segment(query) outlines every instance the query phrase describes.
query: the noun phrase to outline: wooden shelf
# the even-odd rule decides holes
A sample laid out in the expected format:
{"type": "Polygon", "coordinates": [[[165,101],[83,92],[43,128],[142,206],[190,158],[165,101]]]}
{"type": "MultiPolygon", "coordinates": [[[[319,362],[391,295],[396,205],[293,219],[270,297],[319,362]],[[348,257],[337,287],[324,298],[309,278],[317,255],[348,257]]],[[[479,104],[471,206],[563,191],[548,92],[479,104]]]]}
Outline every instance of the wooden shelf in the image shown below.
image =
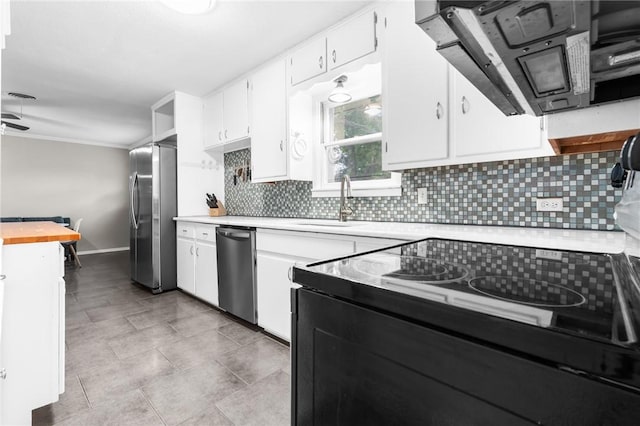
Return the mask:
{"type": "Polygon", "coordinates": [[[549,139],[549,142],[557,155],[581,153],[601,152],[615,150],[620,150],[625,141],[630,137],[640,132],[640,129],[631,129],[627,130],[601,133],[591,135],[577,136],[561,138],[549,139]]]}

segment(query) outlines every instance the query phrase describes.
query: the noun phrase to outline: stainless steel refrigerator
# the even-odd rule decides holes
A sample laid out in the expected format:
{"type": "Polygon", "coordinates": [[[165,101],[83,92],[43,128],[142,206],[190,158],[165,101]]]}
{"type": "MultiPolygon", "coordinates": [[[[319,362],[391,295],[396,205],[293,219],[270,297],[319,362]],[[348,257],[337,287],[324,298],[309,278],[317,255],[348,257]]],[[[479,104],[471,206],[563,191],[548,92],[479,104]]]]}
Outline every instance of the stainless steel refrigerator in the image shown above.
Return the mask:
{"type": "Polygon", "coordinates": [[[130,151],[130,174],[129,178],[130,202],[130,255],[131,279],[151,289],[153,293],[158,293],[176,288],[176,247],[175,224],[172,219],[177,215],[177,178],[176,145],[174,140],[147,144],[130,151]]]}

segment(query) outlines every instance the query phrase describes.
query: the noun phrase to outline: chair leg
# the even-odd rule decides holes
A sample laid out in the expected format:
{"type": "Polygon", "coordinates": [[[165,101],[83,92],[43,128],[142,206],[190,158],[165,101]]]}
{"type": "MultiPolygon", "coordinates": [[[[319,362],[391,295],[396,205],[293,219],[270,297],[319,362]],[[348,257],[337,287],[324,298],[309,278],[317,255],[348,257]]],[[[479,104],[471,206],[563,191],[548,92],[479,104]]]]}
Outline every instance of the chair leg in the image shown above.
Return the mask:
{"type": "Polygon", "coordinates": [[[77,266],[81,268],[82,266],[80,262],[77,254],[73,246],[74,245],[70,245],[69,247],[71,251],[73,257],[77,266]]]}

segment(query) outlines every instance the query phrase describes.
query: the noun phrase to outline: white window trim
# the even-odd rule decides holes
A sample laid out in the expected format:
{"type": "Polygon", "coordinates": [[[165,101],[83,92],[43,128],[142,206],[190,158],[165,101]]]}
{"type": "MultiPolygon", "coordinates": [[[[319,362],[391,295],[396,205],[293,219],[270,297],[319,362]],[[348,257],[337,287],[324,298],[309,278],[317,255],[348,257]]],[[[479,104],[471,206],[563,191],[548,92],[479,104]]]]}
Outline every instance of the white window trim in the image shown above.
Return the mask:
{"type": "MultiPolygon", "coordinates": [[[[324,135],[329,135],[329,130],[328,121],[321,100],[316,100],[315,104],[314,113],[316,117],[322,116],[322,122],[324,125],[317,126],[322,129],[322,136],[318,135],[318,143],[316,144],[316,155],[314,155],[314,177],[312,191],[312,197],[340,197],[340,182],[327,182],[326,177],[326,162],[325,148],[336,145],[345,146],[382,140],[382,133],[378,133],[367,135],[336,141],[325,140],[324,135]]],[[[398,197],[402,195],[401,180],[402,174],[399,172],[391,172],[390,179],[382,179],[362,181],[351,181],[352,197],[374,197],[387,196],[398,197]]],[[[359,98],[371,97],[373,94],[368,94],[359,98]]]]}

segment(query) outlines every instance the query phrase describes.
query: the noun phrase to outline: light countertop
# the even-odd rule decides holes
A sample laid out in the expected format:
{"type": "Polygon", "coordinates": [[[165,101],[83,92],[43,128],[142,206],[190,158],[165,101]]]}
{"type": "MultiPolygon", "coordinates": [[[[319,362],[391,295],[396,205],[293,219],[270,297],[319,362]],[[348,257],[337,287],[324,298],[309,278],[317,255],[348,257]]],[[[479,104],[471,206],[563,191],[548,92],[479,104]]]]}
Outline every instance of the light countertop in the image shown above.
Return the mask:
{"type": "Polygon", "coordinates": [[[605,253],[619,253],[625,249],[625,233],[608,231],[574,230],[543,228],[510,227],[502,226],[452,225],[440,224],[387,222],[355,221],[342,223],[335,220],[238,216],[211,217],[207,216],[184,216],[173,218],[177,221],[222,225],[229,225],[271,229],[380,238],[398,239],[410,241],[426,238],[441,238],[547,248],[605,253]]]}
{"type": "Polygon", "coordinates": [[[0,238],[4,245],[14,244],[60,241],[73,241],[80,240],[81,234],[67,228],[54,222],[8,222],[6,223],[0,223],[0,238]]]}

